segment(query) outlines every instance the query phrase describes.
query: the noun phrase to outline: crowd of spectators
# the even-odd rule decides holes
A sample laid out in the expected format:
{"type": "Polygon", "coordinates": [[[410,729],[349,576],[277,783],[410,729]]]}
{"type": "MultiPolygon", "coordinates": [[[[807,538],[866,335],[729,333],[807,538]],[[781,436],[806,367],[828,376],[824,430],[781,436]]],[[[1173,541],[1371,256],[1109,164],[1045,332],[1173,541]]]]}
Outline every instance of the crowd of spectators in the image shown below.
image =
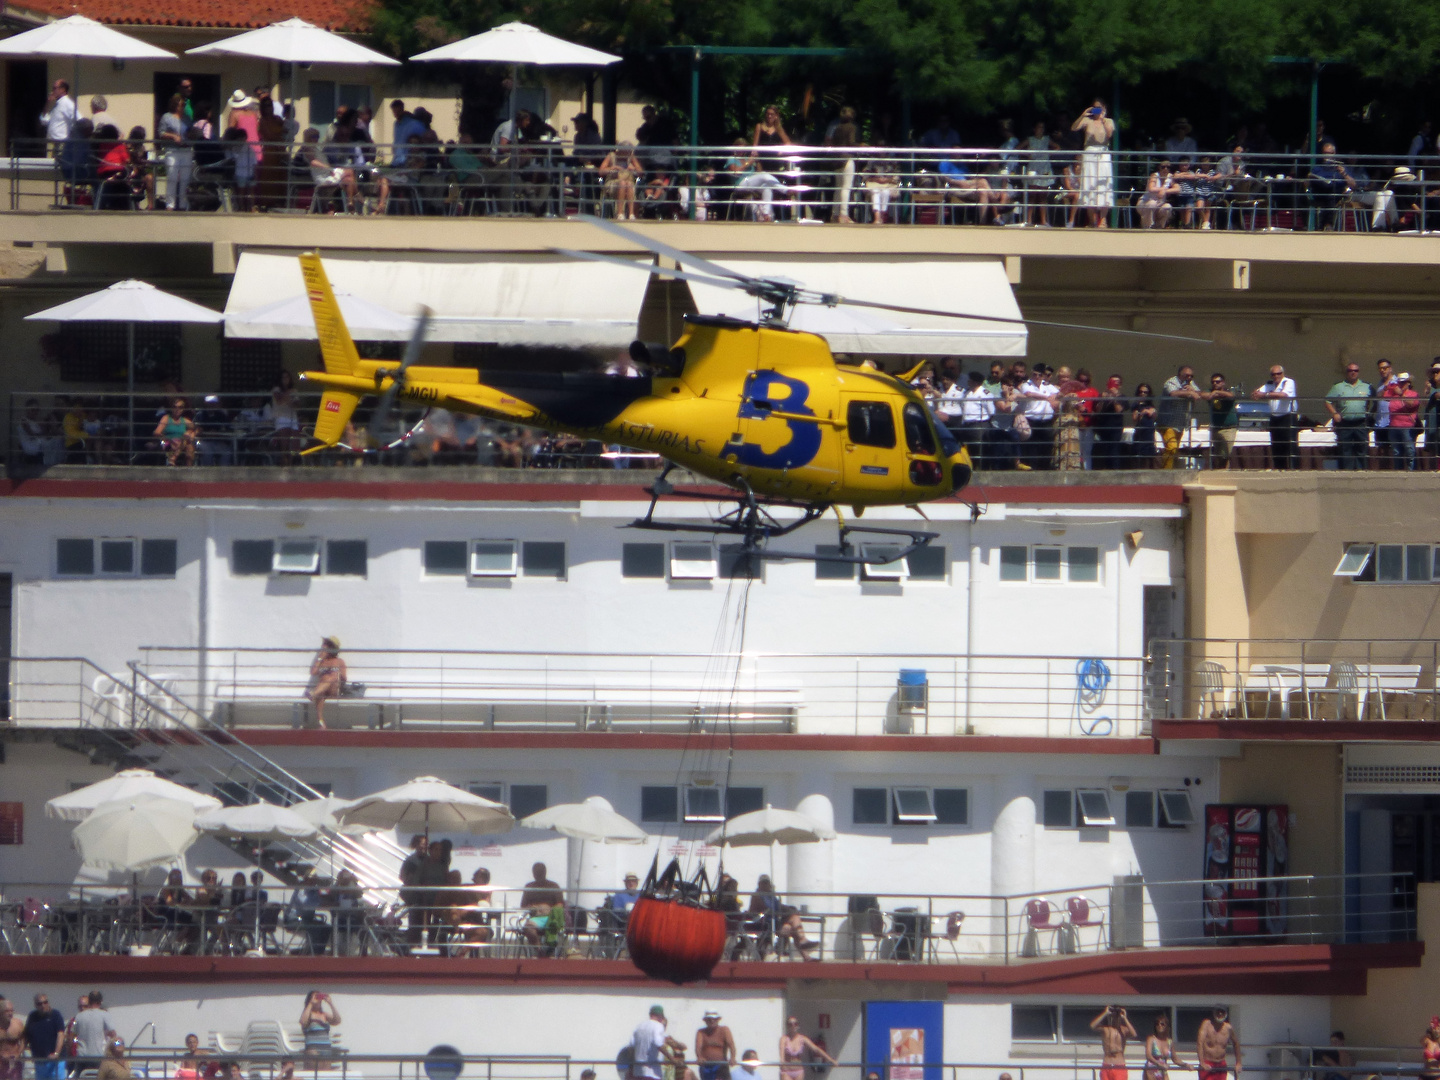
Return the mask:
{"type": "Polygon", "coordinates": [[[1429,121],[1421,124],[1405,152],[1384,164],[1341,155],[1321,124],[1314,152],[1287,158],[1262,123],[1237,128],[1213,153],[1202,153],[1186,117],[1175,118],[1168,139],[1132,138],[1125,157],[1116,157],[1120,133],[1100,98],[1076,116],[1035,119],[1022,139],[1012,119],[1000,119],[994,138],[965,139],[942,112],[928,128],[902,133],[885,114],[863,124],[853,108],[841,104],[827,120],[786,116],[773,104],[723,153],[684,153],[675,115],[647,104],[634,137],[607,147],[591,114],[576,114],[569,142],[540,116],[523,107],[485,117],[466,111],[456,140],[442,141],[427,110],[391,100],[389,143],[378,145],[371,109],[340,104],[331,123],[300,129],[292,103],[276,102],[267,86],[235,90],[222,105],[195,101],[190,80],[182,79],[149,140],[141,125],[122,136],[98,93],[83,117],[64,80],[56,80],[41,119],[57,159],[68,203],[111,209],[311,210],[354,213],[563,214],[573,210],[611,214],[621,220],[679,217],[887,224],[896,221],[1106,227],[1114,222],[1142,228],[1195,227],[1204,230],[1231,224],[1237,207],[1249,222],[1293,228],[1424,228],[1426,213],[1440,210],[1440,186],[1427,186],[1423,171],[1440,157],[1429,121]]]}
{"type": "Polygon", "coordinates": [[[1212,372],[1201,386],[1191,365],[1184,365],[1155,392],[1150,383],[1140,381],[1127,391],[1122,375],[1109,375],[1101,388],[1087,369],[994,361],[987,372],[974,370],[962,375],[958,360],[924,367],[914,380],[939,420],[967,447],[977,468],[1007,470],[1173,469],[1182,464],[1219,469],[1242,466],[1234,452],[1244,417],[1268,433],[1269,468],[1299,469],[1301,431],[1325,432],[1339,469],[1440,469],[1440,358],[1436,358],[1418,390],[1410,372],[1396,371],[1388,360],[1377,360],[1374,380],[1364,380],[1358,363],[1348,361],[1339,382],[1304,398],[1281,364],[1270,364],[1266,381],[1248,392],[1222,372],[1212,372]],[[1417,453],[1417,442],[1424,435],[1424,454],[1417,453]]]}

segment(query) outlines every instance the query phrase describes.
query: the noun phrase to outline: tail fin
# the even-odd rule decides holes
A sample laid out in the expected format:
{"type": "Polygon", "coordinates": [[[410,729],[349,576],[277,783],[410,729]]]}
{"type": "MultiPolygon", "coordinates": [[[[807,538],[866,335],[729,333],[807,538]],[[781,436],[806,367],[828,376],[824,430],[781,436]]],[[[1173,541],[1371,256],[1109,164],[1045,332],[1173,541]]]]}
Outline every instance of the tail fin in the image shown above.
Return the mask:
{"type": "MultiPolygon", "coordinates": [[[[329,374],[352,375],[360,374],[358,353],[347,329],[318,254],[309,251],[300,255],[299,259],[311,307],[325,369],[329,374]]],[[[334,445],[340,441],[361,398],[358,394],[328,387],[324,392],[316,420],[314,436],[322,445],[315,450],[334,445]]]]}
{"type": "Polygon", "coordinates": [[[332,374],[358,374],[359,360],[357,351],[347,329],[318,254],[313,252],[302,253],[299,258],[326,371],[332,374]]]}

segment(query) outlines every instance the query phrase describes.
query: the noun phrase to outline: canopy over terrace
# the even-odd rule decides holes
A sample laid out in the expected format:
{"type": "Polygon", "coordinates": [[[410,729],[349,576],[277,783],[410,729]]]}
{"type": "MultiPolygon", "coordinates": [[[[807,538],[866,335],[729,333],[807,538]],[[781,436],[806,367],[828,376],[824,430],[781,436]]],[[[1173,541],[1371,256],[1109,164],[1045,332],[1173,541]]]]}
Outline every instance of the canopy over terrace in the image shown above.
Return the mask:
{"type": "MultiPolygon", "coordinates": [[[[466,255],[417,254],[398,259],[377,258],[374,253],[325,254],[325,269],[335,289],[410,318],[424,304],[433,310],[428,336],[431,341],[540,346],[589,347],[624,347],[634,340],[649,275],[610,272],[588,262],[556,256],[499,256],[480,259],[466,255]]],[[[295,254],[246,251],[240,257],[225,310],[226,318],[306,294],[295,254]]],[[[274,325],[269,337],[313,340],[313,325],[274,325]]]]}
{"type": "MultiPolygon", "coordinates": [[[[841,260],[830,256],[788,255],[762,259],[714,259],[720,266],[748,276],[789,278],[813,289],[854,299],[1020,320],[1022,316],[1001,260],[981,258],[921,259],[857,256],[841,260]]],[[[847,308],[799,307],[790,326],[825,335],[833,352],[884,355],[937,355],[1018,357],[1026,356],[1027,332],[1023,324],[847,308]]],[[[691,281],[689,287],[699,312],[755,320],[760,306],[735,291],[691,281]]]]}

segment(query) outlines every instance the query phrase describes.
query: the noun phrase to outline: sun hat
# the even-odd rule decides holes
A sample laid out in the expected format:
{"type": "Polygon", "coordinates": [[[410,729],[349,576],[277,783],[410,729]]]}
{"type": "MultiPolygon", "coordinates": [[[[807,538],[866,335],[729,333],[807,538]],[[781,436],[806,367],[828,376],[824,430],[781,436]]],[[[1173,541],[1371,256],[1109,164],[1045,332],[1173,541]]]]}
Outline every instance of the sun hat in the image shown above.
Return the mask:
{"type": "Polygon", "coordinates": [[[248,95],[243,89],[236,89],[229,98],[228,102],[228,106],[233,109],[243,109],[251,107],[255,105],[255,100],[248,95]]]}
{"type": "Polygon", "coordinates": [[[721,1014],[714,1010],[708,1010],[703,1015],[703,1020],[717,1019],[721,1019],[721,1014]]]}

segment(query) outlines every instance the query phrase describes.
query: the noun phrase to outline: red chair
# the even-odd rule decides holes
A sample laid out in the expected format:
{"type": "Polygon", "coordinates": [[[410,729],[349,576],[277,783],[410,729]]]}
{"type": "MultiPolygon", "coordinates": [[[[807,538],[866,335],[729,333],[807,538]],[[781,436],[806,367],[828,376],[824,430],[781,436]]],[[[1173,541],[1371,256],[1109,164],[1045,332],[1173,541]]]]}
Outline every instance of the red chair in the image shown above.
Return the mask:
{"type": "Polygon", "coordinates": [[[1061,919],[1057,918],[1058,911],[1050,901],[1042,898],[1035,898],[1025,904],[1023,911],[1027,932],[1026,939],[1022,944],[1021,955],[1038,955],[1040,951],[1040,935],[1048,931],[1052,936],[1052,952],[1056,944],[1054,938],[1065,924],[1061,919]]]}
{"type": "Polygon", "coordinates": [[[1066,911],[1069,925],[1074,931],[1073,941],[1077,951],[1080,947],[1079,929],[1093,927],[1098,929],[1096,946],[1097,950],[1108,941],[1105,919],[1098,909],[1092,907],[1091,902],[1086,898],[1078,895],[1069,897],[1066,901],[1066,911]]]}

